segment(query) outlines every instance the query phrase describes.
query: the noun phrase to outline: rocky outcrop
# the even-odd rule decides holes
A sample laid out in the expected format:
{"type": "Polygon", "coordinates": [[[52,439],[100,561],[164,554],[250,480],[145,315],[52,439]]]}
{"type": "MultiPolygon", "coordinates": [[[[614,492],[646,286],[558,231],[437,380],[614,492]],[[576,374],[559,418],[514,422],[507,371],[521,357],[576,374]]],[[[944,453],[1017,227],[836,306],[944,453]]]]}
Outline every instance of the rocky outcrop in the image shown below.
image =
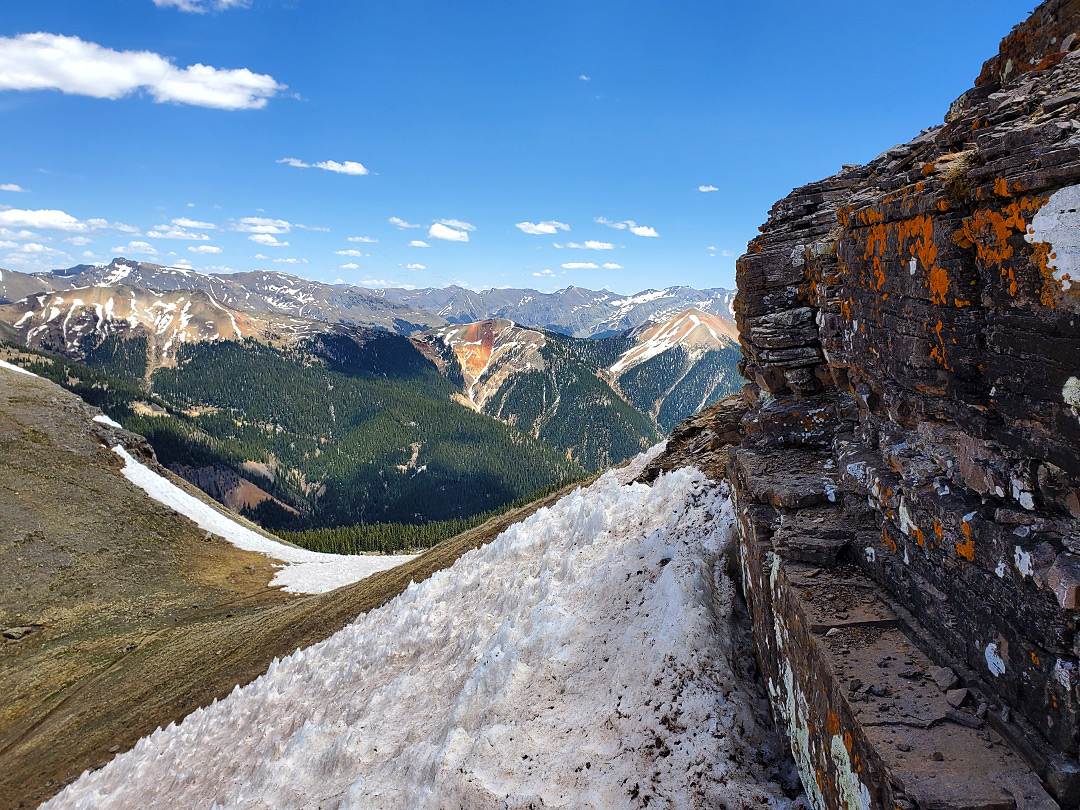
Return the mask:
{"type": "Polygon", "coordinates": [[[777,205],[738,266],[737,316],[750,404],[727,466],[739,517],[742,575],[762,670],[813,804],[827,808],[1076,807],[1080,802],[1080,640],[1076,633],[1080,592],[1080,55],[1080,0],[1049,0],[1009,35],[970,91],[953,104],[944,123],[860,166],[795,191],[777,205]]]}

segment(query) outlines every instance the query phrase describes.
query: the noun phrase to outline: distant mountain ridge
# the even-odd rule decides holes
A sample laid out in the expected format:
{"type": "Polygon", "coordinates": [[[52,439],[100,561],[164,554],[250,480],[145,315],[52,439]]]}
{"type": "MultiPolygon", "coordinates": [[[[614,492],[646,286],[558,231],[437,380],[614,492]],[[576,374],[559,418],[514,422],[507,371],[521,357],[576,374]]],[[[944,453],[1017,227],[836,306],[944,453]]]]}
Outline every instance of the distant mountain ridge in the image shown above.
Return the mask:
{"type": "Polygon", "coordinates": [[[606,337],[621,333],[645,323],[665,321],[690,308],[733,321],[734,291],[721,288],[701,290],[683,286],[674,286],[659,290],[646,290],[629,296],[605,290],[599,291],[573,286],[551,293],[542,293],[535,290],[510,288],[475,291],[456,286],[444,288],[409,289],[389,288],[372,291],[384,298],[434,313],[452,323],[473,323],[492,318],[502,318],[524,325],[548,329],[577,337],[606,337]]]}

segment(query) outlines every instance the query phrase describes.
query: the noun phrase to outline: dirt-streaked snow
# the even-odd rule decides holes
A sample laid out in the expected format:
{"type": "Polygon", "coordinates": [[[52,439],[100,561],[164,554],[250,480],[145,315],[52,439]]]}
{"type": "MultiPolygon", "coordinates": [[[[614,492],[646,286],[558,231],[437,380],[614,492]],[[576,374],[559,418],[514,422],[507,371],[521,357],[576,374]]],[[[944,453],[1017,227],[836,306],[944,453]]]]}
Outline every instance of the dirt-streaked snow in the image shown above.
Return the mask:
{"type": "Polygon", "coordinates": [[[99,771],[86,774],[47,804],[46,808],[522,808],[723,807],[742,810],[791,806],[774,779],[774,755],[779,749],[760,688],[745,676],[752,651],[732,615],[735,586],[723,571],[733,518],[727,496],[696,471],[682,470],[662,476],[651,486],[624,483],[612,472],[529,518],[325,641],[274,663],[262,678],[142,741],[99,771]]]}
{"type": "Polygon", "coordinates": [[[286,564],[269,583],[291,593],[306,594],[322,593],[360,580],[413,559],[413,555],[341,555],[315,552],[277,542],[238,523],[182,489],[134,459],[120,444],[112,449],[126,460],[123,475],[156,500],[185,515],[203,529],[222,536],[241,549],[262,553],[286,564]]]}

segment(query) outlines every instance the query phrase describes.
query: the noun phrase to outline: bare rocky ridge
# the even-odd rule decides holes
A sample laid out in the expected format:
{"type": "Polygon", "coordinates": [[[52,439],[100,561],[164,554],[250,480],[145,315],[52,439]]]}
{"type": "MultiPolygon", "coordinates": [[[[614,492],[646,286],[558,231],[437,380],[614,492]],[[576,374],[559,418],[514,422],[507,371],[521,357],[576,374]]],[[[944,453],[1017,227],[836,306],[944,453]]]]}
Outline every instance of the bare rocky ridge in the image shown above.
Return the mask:
{"type": "Polygon", "coordinates": [[[953,105],[944,123],[860,166],[797,190],[779,203],[738,264],[737,317],[748,389],[678,430],[660,467],[690,461],[726,466],[737,506],[743,586],[755,623],[755,643],[777,717],[787,733],[811,802],[820,808],[1074,808],[1080,805],[1080,639],[1076,636],[1080,591],[1080,214],[1080,1],[1049,0],[1008,36],[973,88],[953,105]]]}

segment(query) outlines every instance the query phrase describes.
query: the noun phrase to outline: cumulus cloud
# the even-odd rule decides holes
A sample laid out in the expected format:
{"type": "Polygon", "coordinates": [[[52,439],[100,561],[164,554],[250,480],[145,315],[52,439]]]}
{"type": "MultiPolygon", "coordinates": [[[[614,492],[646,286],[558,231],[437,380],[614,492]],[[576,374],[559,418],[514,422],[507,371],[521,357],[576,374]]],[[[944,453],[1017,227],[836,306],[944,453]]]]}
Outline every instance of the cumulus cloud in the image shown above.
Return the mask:
{"type": "Polygon", "coordinates": [[[706,193],[719,191],[718,187],[711,185],[701,185],[697,188],[699,192],[706,193]]]}
{"type": "Polygon", "coordinates": [[[545,269],[540,271],[534,272],[531,274],[535,277],[551,277],[555,275],[553,271],[549,269],[545,269]]]}
{"type": "Polygon", "coordinates": [[[347,263],[339,266],[342,269],[359,269],[359,265],[355,263],[347,263]]]}
{"type": "Polygon", "coordinates": [[[457,230],[441,223],[435,223],[429,228],[428,237],[445,241],[468,242],[470,237],[467,232],[462,230],[457,230]]]}
{"type": "Polygon", "coordinates": [[[470,223],[455,219],[441,219],[437,221],[441,224],[455,229],[473,232],[477,230],[475,226],[470,223]]]}
{"type": "Polygon", "coordinates": [[[426,266],[416,263],[411,263],[406,266],[408,270],[427,270],[426,266]]]}
{"type": "Polygon", "coordinates": [[[628,222],[628,225],[631,233],[637,236],[646,237],[659,237],[658,232],[653,227],[647,226],[641,226],[628,222]]]}
{"type": "Polygon", "coordinates": [[[386,287],[399,287],[405,289],[415,289],[414,285],[403,284],[389,280],[375,279],[370,277],[366,277],[358,283],[360,286],[377,288],[386,287]]]}
{"type": "Polygon", "coordinates": [[[344,250],[333,251],[337,255],[343,256],[358,257],[363,257],[365,254],[358,250],[352,249],[348,249],[344,250]]]}
{"type": "Polygon", "coordinates": [[[209,241],[210,237],[208,235],[188,230],[184,228],[175,226],[159,226],[145,235],[149,238],[170,239],[175,239],[199,241],[209,241]]]}
{"type": "Polygon", "coordinates": [[[287,88],[268,75],[258,74],[246,69],[220,69],[200,64],[179,68],[166,58],[151,51],[117,51],[74,37],[40,32],[0,38],[0,90],[59,90],[63,93],[115,100],[145,90],[157,103],[173,103],[227,110],[264,108],[270,99],[287,88]]]}
{"type": "Polygon", "coordinates": [[[220,247],[209,245],[201,245],[197,246],[189,246],[187,250],[195,254],[206,255],[214,255],[219,254],[223,251],[220,247]]]}
{"type": "Polygon", "coordinates": [[[615,248],[612,243],[593,240],[588,240],[583,243],[571,242],[563,244],[556,243],[554,247],[561,248],[599,250],[610,250],[615,248]]]}
{"type": "Polygon", "coordinates": [[[378,243],[379,239],[365,236],[351,236],[346,239],[350,242],[363,243],[378,243]]]}
{"type": "Polygon", "coordinates": [[[328,233],[332,231],[329,227],[321,226],[312,226],[298,223],[293,226],[299,229],[304,230],[315,232],[321,232],[328,233]]]}
{"type": "Polygon", "coordinates": [[[410,223],[398,217],[394,216],[388,219],[388,221],[400,229],[410,229],[423,227],[422,225],[410,223]]]}
{"type": "Polygon", "coordinates": [[[198,13],[205,13],[209,11],[222,11],[234,8],[248,8],[251,0],[152,0],[158,8],[174,8],[183,12],[198,13]]]}
{"type": "Polygon", "coordinates": [[[591,77],[585,74],[581,74],[578,78],[582,81],[587,81],[585,82],[591,81],[591,77]]]}
{"type": "Polygon", "coordinates": [[[598,265],[591,262],[571,262],[562,264],[562,268],[569,270],[589,269],[591,270],[598,269],[598,265]]]}
{"type": "Polygon", "coordinates": [[[559,230],[570,231],[570,226],[564,223],[556,221],[546,221],[535,223],[526,221],[526,222],[515,223],[515,227],[527,234],[534,235],[551,235],[556,234],[559,230]]]}
{"type": "Polygon", "coordinates": [[[735,257],[735,252],[725,249],[720,252],[722,257],[735,257]]]}
{"type": "Polygon", "coordinates": [[[413,240],[408,243],[408,246],[413,247],[427,248],[430,247],[430,244],[424,241],[420,240],[413,240]]]}
{"type": "Polygon", "coordinates": [[[16,184],[6,183],[8,184],[0,184],[0,191],[7,192],[27,192],[28,190],[16,184]]]}
{"type": "Polygon", "coordinates": [[[623,230],[627,228],[627,223],[610,221],[603,217],[597,217],[593,220],[597,223],[620,230],[623,230]]]}
{"type": "Polygon", "coordinates": [[[268,233],[258,233],[248,236],[249,240],[257,244],[269,247],[283,247],[291,245],[288,241],[278,241],[275,236],[268,233]]]}
{"type": "Polygon", "coordinates": [[[272,260],[276,263],[295,264],[307,264],[309,260],[301,258],[277,258],[272,260]]]}
{"type": "Polygon", "coordinates": [[[7,209],[0,212],[0,227],[7,228],[33,228],[47,230],[55,230],[69,232],[84,232],[90,229],[90,225],[60,210],[47,209],[37,210],[7,209]]]}
{"type": "Polygon", "coordinates": [[[149,243],[142,241],[131,241],[127,246],[119,246],[111,248],[110,252],[116,255],[143,255],[156,256],[161,254],[149,243]]]}
{"type": "Polygon", "coordinates": [[[292,157],[279,159],[277,163],[299,168],[315,168],[336,173],[357,176],[367,175],[371,172],[361,163],[354,161],[348,161],[340,162],[332,160],[319,161],[314,163],[308,163],[292,157]]]}
{"type": "Polygon", "coordinates": [[[616,270],[623,269],[622,265],[615,263],[604,263],[602,268],[609,270],[616,270]]]}
{"type": "Polygon", "coordinates": [[[217,226],[212,223],[199,221],[186,218],[177,218],[170,221],[173,225],[184,228],[191,228],[201,230],[216,230],[217,226]]]}
{"type": "Polygon", "coordinates": [[[75,236],[64,239],[65,242],[72,245],[83,247],[92,243],[95,240],[84,236],[75,236]]]}
{"type": "Polygon", "coordinates": [[[233,225],[233,230],[250,233],[265,234],[284,234],[290,232],[292,224],[284,220],[261,217],[243,217],[233,225]]]}

